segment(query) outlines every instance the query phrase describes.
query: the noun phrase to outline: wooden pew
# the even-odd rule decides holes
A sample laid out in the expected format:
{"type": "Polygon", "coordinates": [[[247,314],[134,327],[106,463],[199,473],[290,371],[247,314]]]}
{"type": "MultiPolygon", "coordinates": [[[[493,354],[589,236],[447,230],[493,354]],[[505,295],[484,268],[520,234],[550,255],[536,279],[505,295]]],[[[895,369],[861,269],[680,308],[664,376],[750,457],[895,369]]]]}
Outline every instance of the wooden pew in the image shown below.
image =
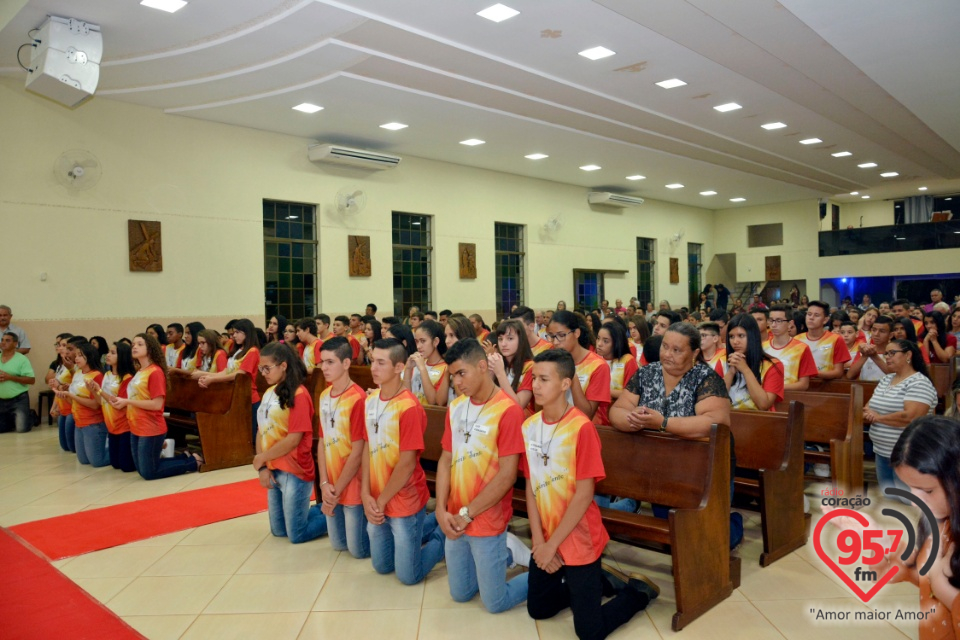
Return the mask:
{"type": "Polygon", "coordinates": [[[829,445],[829,452],[804,451],[804,458],[807,463],[830,463],[833,485],[852,497],[857,494],[866,495],[863,471],[863,426],[864,389],[862,384],[851,384],[846,393],[836,393],[787,391],[783,402],[777,404],[778,411],[787,411],[790,401],[804,404],[804,426],[803,437],[806,442],[829,445]]]}
{"type": "Polygon", "coordinates": [[[751,411],[731,411],[731,430],[733,436],[738,470],[747,469],[756,472],[756,477],[742,477],[738,473],[734,480],[735,492],[758,499],[761,518],[764,550],[760,557],[760,566],[766,566],[806,544],[808,516],[804,512],[803,495],[804,405],[790,401],[787,413],[751,411]]]}
{"type": "Polygon", "coordinates": [[[369,389],[376,389],[377,385],[373,381],[369,366],[363,365],[351,365],[350,370],[350,378],[365,391],[369,389]]]}
{"type": "Polygon", "coordinates": [[[854,385],[858,385],[862,387],[863,400],[864,406],[868,403],[877,385],[877,381],[866,381],[839,379],[829,380],[823,380],[816,377],[810,378],[810,386],[807,391],[848,395],[854,385]]]}
{"type": "Polygon", "coordinates": [[[251,464],[253,459],[252,430],[252,407],[251,386],[245,374],[241,374],[234,381],[215,383],[206,389],[201,388],[196,380],[187,376],[177,375],[169,376],[165,408],[194,413],[194,417],[183,415],[172,415],[166,418],[168,429],[181,430],[198,434],[204,462],[200,468],[202,472],[251,464]]]}
{"type": "MultiPolygon", "coordinates": [[[[740,560],[729,554],[730,476],[729,429],[724,426],[713,426],[709,438],[692,440],[651,432],[628,434],[606,427],[599,427],[602,455],[607,476],[595,489],[599,492],[670,506],[668,519],[601,508],[604,524],[611,535],[633,544],[642,544],[671,554],[678,610],[673,617],[672,628],[677,631],[729,596],[739,584],[740,560]]],[[[443,432],[445,408],[426,407],[428,419],[422,461],[437,461],[442,453],[440,441],[443,432]]],[[[513,506],[517,515],[526,514],[525,492],[515,488],[513,506]]],[[[428,472],[428,483],[435,492],[434,475],[428,472]]]]}

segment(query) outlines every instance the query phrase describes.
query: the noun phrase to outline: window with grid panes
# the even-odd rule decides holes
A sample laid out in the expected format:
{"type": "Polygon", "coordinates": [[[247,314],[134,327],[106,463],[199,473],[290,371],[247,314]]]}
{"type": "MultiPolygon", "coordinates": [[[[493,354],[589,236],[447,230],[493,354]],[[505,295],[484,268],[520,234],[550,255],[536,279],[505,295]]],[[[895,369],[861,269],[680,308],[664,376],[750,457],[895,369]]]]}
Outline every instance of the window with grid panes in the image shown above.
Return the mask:
{"type": "Polygon", "coordinates": [[[264,263],[265,285],[265,315],[267,319],[278,314],[285,316],[289,321],[313,315],[317,312],[317,259],[318,247],[316,229],[316,206],[310,204],[263,200],[264,263]]]}
{"type": "Polygon", "coordinates": [[[393,212],[392,218],[394,314],[401,318],[406,316],[410,306],[418,306],[421,311],[431,309],[432,268],[431,220],[430,216],[393,212]]]}
{"type": "Polygon", "coordinates": [[[514,305],[523,305],[524,293],[524,230],[524,226],[505,223],[495,223],[495,274],[496,306],[497,316],[502,318],[507,316],[514,305]]]}
{"type": "Polygon", "coordinates": [[[655,291],[654,286],[655,246],[655,239],[637,237],[636,241],[637,247],[637,298],[640,304],[640,311],[645,313],[647,303],[654,302],[655,291]]]}
{"type": "Polygon", "coordinates": [[[694,243],[688,243],[688,278],[689,308],[693,313],[699,306],[699,296],[702,286],[702,244],[694,243]]]}

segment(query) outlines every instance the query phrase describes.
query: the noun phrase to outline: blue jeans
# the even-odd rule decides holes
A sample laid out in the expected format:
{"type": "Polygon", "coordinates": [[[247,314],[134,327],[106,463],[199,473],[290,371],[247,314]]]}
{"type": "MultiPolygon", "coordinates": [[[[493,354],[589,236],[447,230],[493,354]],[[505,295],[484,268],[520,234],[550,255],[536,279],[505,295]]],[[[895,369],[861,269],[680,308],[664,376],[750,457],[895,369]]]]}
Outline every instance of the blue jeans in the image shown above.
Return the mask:
{"type": "Polygon", "coordinates": [[[425,506],[416,514],[400,518],[386,517],[383,525],[367,522],[373,568],[380,574],[386,574],[395,571],[401,583],[409,585],[420,583],[432,569],[444,556],[444,545],[446,538],[436,521],[435,517],[427,518],[425,506]]]}
{"type": "Polygon", "coordinates": [[[506,582],[506,573],[511,557],[506,545],[506,531],[498,536],[482,537],[463,535],[457,539],[446,539],[445,553],[450,593],[455,602],[468,602],[479,591],[484,606],[491,613],[498,613],[509,610],[527,599],[528,587],[528,573],[522,573],[506,582]]]}
{"type": "Polygon", "coordinates": [[[636,513],[638,504],[634,499],[626,498],[618,498],[604,494],[596,494],[594,500],[599,507],[608,508],[619,511],[636,513]]]}
{"type": "Polygon", "coordinates": [[[338,504],[332,516],[326,516],[327,528],[332,548],[338,551],[348,550],[352,556],[359,559],[370,557],[370,544],[367,529],[367,522],[362,505],[346,505],[338,504]]]}
{"type": "Polygon", "coordinates": [[[131,432],[130,439],[131,452],[137,471],[146,480],[150,480],[175,476],[199,470],[196,459],[191,456],[176,456],[172,458],[161,458],[160,455],[166,435],[148,436],[137,436],[131,432]]]}
{"type": "Polygon", "coordinates": [[[318,505],[311,508],[310,501],[314,483],[305,481],[290,473],[274,469],[272,472],[276,485],[268,491],[268,511],[271,533],[277,537],[288,537],[292,543],[297,544],[315,539],[327,534],[327,522],[318,505]]]}
{"type": "MultiPolygon", "coordinates": [[[[898,478],[891,464],[889,457],[876,452],[875,457],[876,473],[881,492],[888,487],[895,487],[909,492],[910,488],[898,478]]],[[[912,503],[898,497],[884,495],[884,499],[895,500],[908,504],[912,503]]]]}
{"type": "Polygon", "coordinates": [[[127,472],[136,471],[136,466],[132,454],[130,442],[131,433],[128,431],[120,434],[116,434],[108,433],[108,454],[111,465],[115,468],[122,471],[127,472]]]}
{"type": "Polygon", "coordinates": [[[58,429],[60,444],[63,451],[76,453],[75,434],[75,422],[72,414],[58,416],[58,429]]]}
{"type": "Polygon", "coordinates": [[[105,423],[102,422],[75,429],[75,441],[78,459],[81,464],[90,464],[94,467],[102,467],[108,465],[110,461],[106,446],[108,432],[105,423]]]}

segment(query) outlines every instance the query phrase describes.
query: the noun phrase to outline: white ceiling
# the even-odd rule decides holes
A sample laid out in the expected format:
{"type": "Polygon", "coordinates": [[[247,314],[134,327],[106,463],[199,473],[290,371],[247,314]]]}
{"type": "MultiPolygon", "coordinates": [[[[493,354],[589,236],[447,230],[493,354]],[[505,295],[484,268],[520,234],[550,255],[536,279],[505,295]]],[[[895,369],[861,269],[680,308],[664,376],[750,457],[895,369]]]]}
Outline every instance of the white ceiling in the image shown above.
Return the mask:
{"type": "Polygon", "coordinates": [[[914,195],[922,184],[930,194],[960,191],[960,3],[950,0],[901,3],[890,0],[747,0],[506,0],[520,15],[498,24],[474,15],[494,0],[193,0],[175,15],[140,6],[137,0],[31,0],[0,30],[0,74],[23,75],[12,54],[47,14],[81,19],[101,25],[105,51],[96,99],[114,99],[162,109],[169,113],[413,156],[417,156],[714,209],[832,196],[854,202],[853,190],[879,199],[914,195]],[[617,54],[595,62],[576,54],[600,44],[617,54]],[[290,109],[304,100],[325,107],[311,116],[290,109]],[[688,85],[665,91],[653,83],[677,76],[688,85]],[[745,108],[721,114],[711,107],[734,100],[745,108]],[[395,133],[378,127],[391,120],[411,125],[395,133]],[[760,124],[782,120],[788,127],[766,132],[760,124]],[[466,138],[482,138],[486,144],[470,148],[457,143],[466,138]],[[821,137],[823,144],[800,146],[799,139],[821,137]],[[577,167],[592,163],[603,168],[588,174],[577,167]],[[522,156],[536,152],[550,155],[534,162],[522,156]],[[880,178],[881,171],[898,171],[896,179],[880,178]],[[846,150],[854,155],[835,159],[830,153],[846,150]],[[863,162],[878,162],[876,169],[857,168],[863,162]],[[665,189],[673,181],[686,185],[684,189],[665,189]],[[644,181],[624,179],[642,173],[644,181]],[[747,198],[740,206],[728,199],[747,198]]]}

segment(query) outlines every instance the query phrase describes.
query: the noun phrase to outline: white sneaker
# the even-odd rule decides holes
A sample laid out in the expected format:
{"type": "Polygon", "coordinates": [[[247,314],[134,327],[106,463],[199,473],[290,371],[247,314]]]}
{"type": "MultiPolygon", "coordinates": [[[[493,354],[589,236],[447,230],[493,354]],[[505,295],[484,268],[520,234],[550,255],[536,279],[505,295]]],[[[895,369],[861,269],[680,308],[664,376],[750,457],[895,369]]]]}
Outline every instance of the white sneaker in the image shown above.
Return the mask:
{"type": "Polygon", "coordinates": [[[823,463],[818,463],[813,465],[813,472],[816,477],[831,478],[830,469],[830,465],[823,463]]]}
{"type": "Polygon", "coordinates": [[[506,535],[506,545],[513,559],[508,568],[512,568],[518,565],[525,567],[529,567],[532,555],[532,551],[514,534],[508,531],[506,535]]]}
{"type": "Polygon", "coordinates": [[[804,507],[804,513],[810,513],[810,501],[807,495],[805,494],[803,495],[804,507]]]}

